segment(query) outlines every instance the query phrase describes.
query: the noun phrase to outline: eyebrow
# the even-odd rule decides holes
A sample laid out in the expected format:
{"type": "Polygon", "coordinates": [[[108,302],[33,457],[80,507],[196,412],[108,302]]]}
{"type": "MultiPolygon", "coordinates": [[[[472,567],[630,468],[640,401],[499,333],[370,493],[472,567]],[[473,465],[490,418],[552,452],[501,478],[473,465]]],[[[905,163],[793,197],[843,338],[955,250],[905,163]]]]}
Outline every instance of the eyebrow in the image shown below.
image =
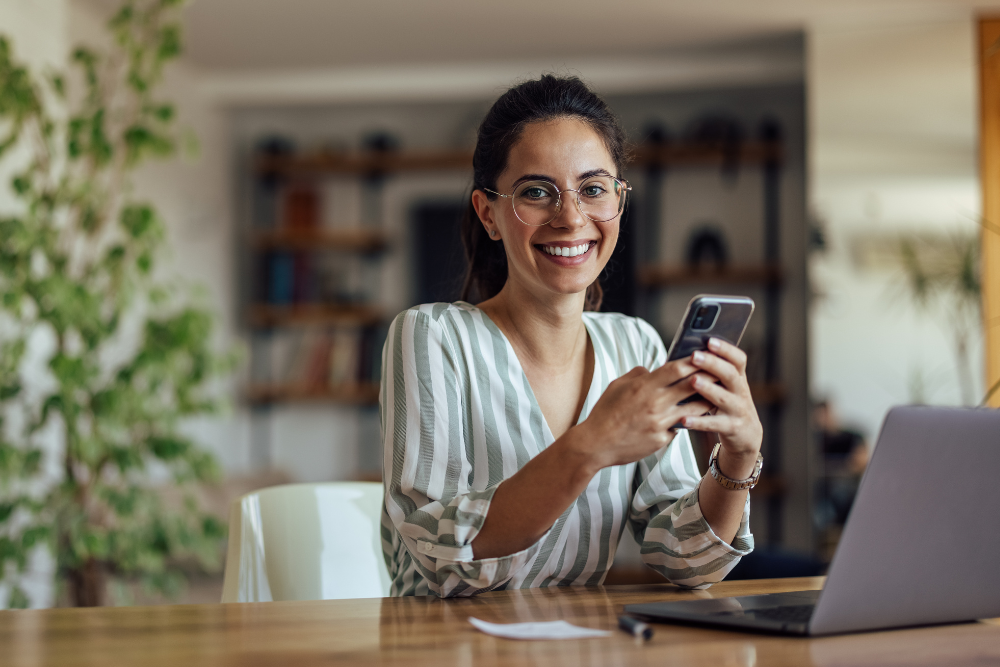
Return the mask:
{"type": "MultiPolygon", "coordinates": [[[[526,174],[514,181],[513,186],[515,188],[521,183],[527,181],[545,181],[556,185],[555,179],[549,176],[541,174],[526,174]]],[[[598,169],[590,170],[579,175],[578,180],[582,181],[592,177],[602,175],[607,176],[611,176],[610,172],[604,169],[598,169]]]]}

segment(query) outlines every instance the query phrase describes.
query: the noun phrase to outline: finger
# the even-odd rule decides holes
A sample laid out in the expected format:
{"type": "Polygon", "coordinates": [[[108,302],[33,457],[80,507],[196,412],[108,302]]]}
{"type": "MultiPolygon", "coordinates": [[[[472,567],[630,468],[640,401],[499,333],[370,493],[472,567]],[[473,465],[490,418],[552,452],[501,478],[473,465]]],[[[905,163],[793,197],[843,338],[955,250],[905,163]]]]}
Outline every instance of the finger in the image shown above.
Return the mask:
{"type": "Polygon", "coordinates": [[[703,384],[714,384],[717,380],[716,376],[700,371],[677,382],[664,389],[663,401],[669,406],[673,406],[698,393],[692,384],[695,378],[700,377],[703,384]]]}
{"type": "Polygon", "coordinates": [[[703,400],[698,400],[685,404],[681,407],[685,408],[684,412],[684,416],[701,416],[713,414],[715,413],[716,407],[707,401],[703,400]]]}
{"type": "Polygon", "coordinates": [[[738,387],[740,379],[742,375],[739,369],[728,360],[709,352],[698,351],[692,355],[692,363],[701,370],[713,374],[726,385],[729,389],[734,390],[738,387]]]}
{"type": "Polygon", "coordinates": [[[718,415],[693,415],[684,417],[680,422],[681,426],[689,430],[713,432],[724,434],[730,433],[732,428],[732,418],[725,414],[718,415]]]}
{"type": "Polygon", "coordinates": [[[692,362],[690,357],[671,361],[664,364],[650,373],[650,381],[665,387],[671,386],[695,373],[698,369],[692,362]]]}
{"type": "Polygon", "coordinates": [[[737,346],[722,339],[715,337],[709,339],[708,346],[709,350],[714,353],[727,360],[742,372],[746,370],[747,356],[745,352],[737,346]]]}
{"type": "Polygon", "coordinates": [[[700,394],[703,398],[716,407],[724,409],[731,407],[736,399],[736,396],[726,386],[717,384],[715,377],[704,373],[699,373],[692,377],[689,383],[692,390],[700,394]]]}
{"type": "Polygon", "coordinates": [[[682,422],[685,417],[694,416],[701,416],[709,413],[713,407],[711,404],[702,400],[699,400],[681,405],[672,406],[672,409],[664,411],[663,426],[672,430],[683,427],[682,422]]]}

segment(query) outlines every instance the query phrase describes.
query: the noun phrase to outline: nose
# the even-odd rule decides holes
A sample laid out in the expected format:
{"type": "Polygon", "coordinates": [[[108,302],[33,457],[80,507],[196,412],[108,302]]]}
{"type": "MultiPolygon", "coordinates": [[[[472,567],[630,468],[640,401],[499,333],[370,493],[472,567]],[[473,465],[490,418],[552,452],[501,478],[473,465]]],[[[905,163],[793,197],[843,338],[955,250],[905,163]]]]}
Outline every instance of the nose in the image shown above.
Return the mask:
{"type": "Polygon", "coordinates": [[[579,207],[578,192],[571,190],[560,191],[559,209],[555,217],[549,224],[553,227],[575,230],[584,227],[591,221],[583,215],[579,207]]]}

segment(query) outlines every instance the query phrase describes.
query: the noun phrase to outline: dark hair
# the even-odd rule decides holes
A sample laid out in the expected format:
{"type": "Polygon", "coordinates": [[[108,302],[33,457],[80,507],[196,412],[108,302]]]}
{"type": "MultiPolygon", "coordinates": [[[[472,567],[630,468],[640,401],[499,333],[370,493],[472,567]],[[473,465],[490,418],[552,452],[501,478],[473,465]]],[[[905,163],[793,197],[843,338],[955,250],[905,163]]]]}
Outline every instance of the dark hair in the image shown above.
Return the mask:
{"type": "MultiPolygon", "coordinates": [[[[604,101],[595,94],[577,77],[562,78],[544,74],[540,79],[525,82],[511,88],[494,103],[479,127],[473,161],[474,178],[472,190],[496,189],[497,179],[506,167],[510,151],[528,124],[560,118],[575,118],[587,123],[601,136],[614,162],[619,178],[628,160],[628,152],[625,134],[617,118],[604,101]]],[[[503,244],[490,239],[472,204],[471,193],[461,224],[461,233],[468,266],[462,289],[462,300],[471,300],[474,291],[478,302],[488,299],[500,292],[508,277],[507,258],[503,244]]],[[[598,278],[586,290],[585,310],[596,311],[600,308],[603,292],[598,278]]],[[[486,193],[489,200],[496,200],[496,195],[486,193]]]]}

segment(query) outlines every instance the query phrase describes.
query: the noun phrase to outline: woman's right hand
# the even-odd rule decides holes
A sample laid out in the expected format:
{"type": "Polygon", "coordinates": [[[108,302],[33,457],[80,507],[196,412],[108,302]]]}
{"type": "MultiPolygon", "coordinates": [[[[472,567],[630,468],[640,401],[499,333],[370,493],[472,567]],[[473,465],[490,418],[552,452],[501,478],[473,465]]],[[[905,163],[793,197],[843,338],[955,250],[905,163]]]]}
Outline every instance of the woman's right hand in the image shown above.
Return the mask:
{"type": "Polygon", "coordinates": [[[658,451],[671,442],[676,433],[672,429],[683,417],[704,415],[713,407],[702,399],[678,406],[681,401],[695,393],[689,382],[680,382],[697,374],[715,383],[716,378],[694,366],[688,357],[667,363],[652,372],[641,366],[611,382],[585,421],[572,429],[581,431],[574,440],[577,447],[581,448],[595,470],[614,465],[621,465],[640,460],[658,451]]]}

